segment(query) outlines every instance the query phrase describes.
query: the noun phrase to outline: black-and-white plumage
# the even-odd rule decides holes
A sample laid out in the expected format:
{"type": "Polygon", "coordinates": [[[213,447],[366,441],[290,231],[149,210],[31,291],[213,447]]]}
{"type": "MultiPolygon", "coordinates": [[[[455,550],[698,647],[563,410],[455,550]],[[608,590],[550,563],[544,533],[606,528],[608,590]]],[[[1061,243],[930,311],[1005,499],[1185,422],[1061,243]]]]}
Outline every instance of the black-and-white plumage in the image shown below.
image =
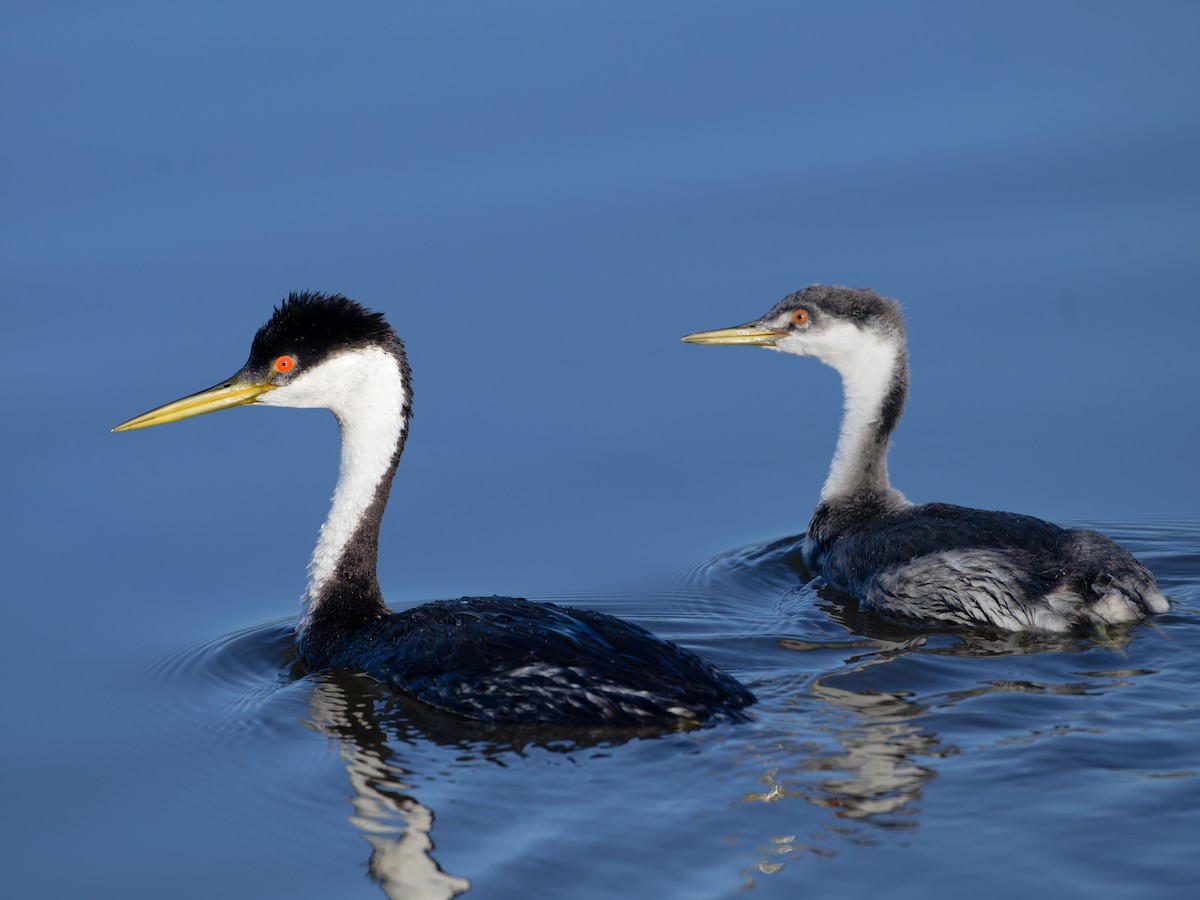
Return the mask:
{"type": "Polygon", "coordinates": [[[889,484],[887,465],[888,440],[902,413],[909,387],[905,328],[898,304],[869,290],[813,285],[785,298],[760,319],[738,327],[688,335],[682,339],[688,343],[760,346],[797,355],[815,357],[839,371],[844,383],[844,415],[833,461],[808,529],[804,555],[812,572],[884,615],[1018,631],[1064,632],[1077,627],[1126,622],[1169,608],[1147,568],[1109,538],[1094,531],[1062,528],[1034,517],[934,503],[915,506],[889,484]]]}
{"type": "Polygon", "coordinates": [[[755,701],[749,690],[693,653],[622,620],[596,612],[512,598],[488,597],[436,602],[394,613],[385,606],[376,575],[380,523],[405,441],[411,409],[411,374],[402,343],[382,316],[343,297],[308,293],[290,295],[255,336],[247,363],[235,376],[211,389],[171,403],[122,424],[114,431],[146,427],[246,403],[291,407],[322,407],[332,411],[341,428],[341,468],[331,507],[314,551],[297,639],[301,657],[308,669],[360,670],[444,710],[483,720],[637,725],[700,720],[739,709],[755,701]]]}

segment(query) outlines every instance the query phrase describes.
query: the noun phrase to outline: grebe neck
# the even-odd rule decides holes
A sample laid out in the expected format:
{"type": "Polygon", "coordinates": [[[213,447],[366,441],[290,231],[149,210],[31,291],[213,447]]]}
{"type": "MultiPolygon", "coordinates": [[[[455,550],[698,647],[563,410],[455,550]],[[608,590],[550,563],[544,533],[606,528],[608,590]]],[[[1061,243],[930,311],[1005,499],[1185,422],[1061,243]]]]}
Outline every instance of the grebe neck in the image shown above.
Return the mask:
{"type": "Polygon", "coordinates": [[[903,410],[908,390],[907,351],[902,343],[871,332],[862,332],[862,338],[841,348],[837,354],[824,360],[840,372],[843,381],[844,411],[835,452],[820,498],[822,504],[864,495],[879,495],[891,498],[902,504],[908,502],[890,486],[887,467],[888,442],[903,410]]]}
{"type": "Polygon", "coordinates": [[[370,347],[348,353],[322,366],[326,391],[330,378],[342,378],[346,385],[335,404],[326,404],[334,414],[340,429],[340,470],[329,513],[323,524],[311,560],[303,614],[298,630],[302,638],[322,622],[335,625],[338,631],[388,614],[376,575],[380,526],[405,441],[410,410],[410,396],[402,358],[381,347],[370,347]]]}

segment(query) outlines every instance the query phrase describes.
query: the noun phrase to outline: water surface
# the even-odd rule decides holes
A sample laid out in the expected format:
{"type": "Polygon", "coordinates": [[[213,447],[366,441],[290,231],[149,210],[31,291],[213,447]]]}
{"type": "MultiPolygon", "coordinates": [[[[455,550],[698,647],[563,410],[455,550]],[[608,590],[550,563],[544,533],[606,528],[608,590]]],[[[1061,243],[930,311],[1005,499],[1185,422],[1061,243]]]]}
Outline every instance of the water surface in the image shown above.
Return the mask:
{"type": "MultiPolygon", "coordinates": [[[[210,805],[214,783],[239,786],[220,801],[221,819],[239,820],[247,811],[274,823],[253,838],[260,866],[225,872],[278,888],[295,880],[306,895],[453,896],[476,887],[481,896],[522,896],[533,883],[544,896],[609,897],[616,878],[648,896],[727,896],[749,886],[769,896],[895,893],[900,872],[919,894],[932,876],[969,880],[972,872],[995,871],[997,850],[1019,854],[1023,864],[992,885],[994,896],[1050,890],[1115,895],[1184,892],[1194,863],[1186,840],[1200,798],[1195,740],[1200,727],[1192,662],[1200,648],[1196,570],[1200,525],[1178,526],[1172,534],[1107,526],[1157,567],[1174,606],[1168,615],[1091,637],[979,635],[902,627],[858,610],[845,597],[801,583],[795,537],[739,549],[643,589],[564,599],[628,616],[698,650],[747,681],[760,697],[747,720],[691,729],[629,730],[480,725],[438,713],[356,675],[299,676],[289,624],[278,622],[170,651],[141,673],[154,686],[149,713],[173,738],[161,751],[183,773],[184,805],[210,805]]],[[[243,841],[232,833],[206,842],[243,841]]]]}
{"type": "Polygon", "coordinates": [[[0,861],[6,895],[25,897],[372,897],[468,890],[467,897],[758,896],[1187,896],[1197,880],[1197,656],[1200,334],[1200,129],[1195,4],[754,3],[156,4],[5,3],[0,11],[0,214],[3,632],[0,861]],[[274,302],[297,289],[341,291],[385,312],[406,341],[415,376],[415,419],[382,533],[381,585],[394,608],[457,595],[505,594],[574,603],[625,616],[696,649],[745,679],[762,698],[746,720],[683,732],[624,734],[481,728],[433,715],[356,678],[295,676],[289,633],[337,466],[336,427],[326,412],[239,410],[127,435],[107,432],[118,421],[232,374],[274,302]],[[898,629],[806,587],[789,551],[808,520],[833,449],[841,401],[836,376],[819,364],[756,351],[682,346],[680,334],[747,321],[804,283],[867,285],[902,301],[910,328],[913,395],[895,438],[890,471],[909,498],[1010,510],[1105,529],[1143,556],[1175,603],[1169,615],[1092,640],[1007,639],[898,629]]]}

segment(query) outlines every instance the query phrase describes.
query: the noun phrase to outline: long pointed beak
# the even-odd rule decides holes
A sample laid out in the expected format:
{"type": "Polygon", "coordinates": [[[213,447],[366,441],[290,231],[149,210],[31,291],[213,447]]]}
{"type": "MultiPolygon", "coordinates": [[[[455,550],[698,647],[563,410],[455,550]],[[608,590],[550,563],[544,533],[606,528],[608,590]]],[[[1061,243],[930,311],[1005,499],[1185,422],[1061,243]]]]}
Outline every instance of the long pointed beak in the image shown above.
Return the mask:
{"type": "Polygon", "coordinates": [[[211,388],[166,404],[127,421],[111,429],[114,433],[158,425],[250,403],[277,386],[268,382],[244,378],[241,373],[211,388]]]}
{"type": "Polygon", "coordinates": [[[748,323],[741,326],[717,330],[694,333],[683,336],[681,340],[687,343],[709,345],[728,345],[773,346],[782,338],[786,336],[786,332],[772,331],[757,323],[748,323]]]}

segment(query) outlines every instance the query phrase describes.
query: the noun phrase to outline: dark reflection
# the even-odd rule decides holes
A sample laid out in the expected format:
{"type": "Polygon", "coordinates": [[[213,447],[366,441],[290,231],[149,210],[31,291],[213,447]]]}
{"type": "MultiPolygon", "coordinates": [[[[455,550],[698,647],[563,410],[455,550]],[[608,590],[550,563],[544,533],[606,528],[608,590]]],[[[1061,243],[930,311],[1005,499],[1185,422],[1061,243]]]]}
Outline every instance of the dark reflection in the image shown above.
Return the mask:
{"type": "Polygon", "coordinates": [[[562,753],[611,748],[637,738],[650,738],[683,730],[679,727],[613,728],[480,723],[443,713],[395,692],[364,676],[345,673],[328,673],[312,676],[311,717],[306,724],[335,741],[354,792],[352,822],[372,848],[368,871],[388,898],[452,898],[469,890],[469,880],[443,871],[434,857],[434,811],[413,796],[415,772],[400,763],[403,747],[425,741],[456,750],[455,760],[481,759],[503,765],[506,757],[536,748],[562,753]]]}

